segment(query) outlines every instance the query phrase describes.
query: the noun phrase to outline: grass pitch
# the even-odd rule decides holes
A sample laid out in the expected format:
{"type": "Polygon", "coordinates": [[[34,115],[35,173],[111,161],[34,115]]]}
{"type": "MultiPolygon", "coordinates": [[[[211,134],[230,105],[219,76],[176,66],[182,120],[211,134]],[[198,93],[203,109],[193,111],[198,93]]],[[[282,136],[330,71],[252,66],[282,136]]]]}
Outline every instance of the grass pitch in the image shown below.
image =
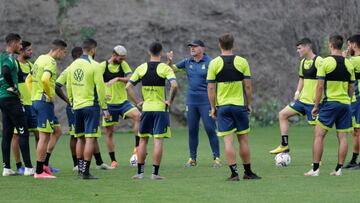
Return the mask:
{"type": "MultiPolygon", "coordinates": [[[[165,141],[163,160],[160,169],[160,174],[166,177],[166,180],[157,182],[150,180],[151,168],[152,142],[149,143],[149,156],[145,167],[145,180],[133,180],[129,177],[135,174],[137,169],[129,166],[129,159],[132,153],[133,145],[133,135],[125,133],[117,133],[115,137],[116,141],[116,155],[121,166],[112,171],[100,171],[95,169],[95,161],[92,162],[92,173],[101,179],[93,181],[80,180],[72,170],[72,161],[68,144],[69,136],[63,136],[56,147],[50,162],[53,166],[61,169],[55,180],[36,180],[31,177],[0,177],[0,202],[157,202],[295,202],[359,202],[360,183],[360,170],[344,171],[343,177],[332,177],[328,174],[333,170],[337,162],[337,141],[333,130],[327,136],[320,177],[304,177],[303,173],[311,169],[311,160],[312,128],[308,126],[295,126],[290,128],[289,137],[292,161],[289,167],[281,168],[275,167],[273,157],[267,152],[279,144],[280,140],[278,127],[254,128],[251,133],[250,140],[253,171],[264,178],[258,181],[252,181],[226,182],[225,179],[230,173],[223,155],[223,142],[220,138],[223,167],[219,169],[211,168],[212,158],[209,144],[205,133],[201,129],[198,153],[198,166],[191,168],[184,168],[184,163],[188,160],[187,129],[173,129],[172,138],[165,141]]],[[[109,164],[110,160],[105,145],[105,139],[100,138],[101,150],[104,161],[109,164]]],[[[347,161],[351,155],[351,138],[349,135],[349,151],[347,161]]],[[[239,171],[242,171],[242,165],[238,156],[239,171]]],[[[35,163],[34,149],[32,149],[33,163],[35,163]]],[[[13,169],[16,165],[12,160],[13,169]]]]}

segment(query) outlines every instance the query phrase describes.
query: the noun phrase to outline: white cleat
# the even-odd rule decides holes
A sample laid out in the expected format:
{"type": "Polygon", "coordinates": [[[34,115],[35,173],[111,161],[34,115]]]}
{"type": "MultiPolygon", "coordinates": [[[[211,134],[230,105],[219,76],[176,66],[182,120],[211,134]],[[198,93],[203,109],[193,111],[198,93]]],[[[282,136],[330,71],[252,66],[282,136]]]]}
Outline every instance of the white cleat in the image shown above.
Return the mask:
{"type": "Polygon", "coordinates": [[[33,168],[29,168],[25,167],[24,174],[24,176],[33,176],[35,172],[33,168]]]}
{"type": "Polygon", "coordinates": [[[320,171],[319,167],[316,171],[312,171],[314,170],[312,169],[309,171],[305,173],[304,172],[304,176],[319,176],[320,171]]]}
{"type": "Polygon", "coordinates": [[[11,169],[3,168],[3,171],[2,176],[19,176],[20,174],[16,172],[11,169]]]}
{"type": "Polygon", "coordinates": [[[78,172],[79,168],[78,170],[78,166],[74,166],[76,167],[73,167],[73,171],[76,172],[78,172]]]}
{"type": "Polygon", "coordinates": [[[330,173],[331,176],[342,176],[342,169],[341,168],[336,171],[335,170],[330,173]]]}
{"type": "Polygon", "coordinates": [[[158,175],[152,174],[150,178],[153,180],[163,180],[166,178],[158,175]]]}
{"type": "Polygon", "coordinates": [[[142,173],[138,174],[137,174],[133,176],[132,175],[132,179],[143,179],[144,178],[144,174],[142,173]]]}
{"type": "Polygon", "coordinates": [[[115,169],[115,168],[104,163],[103,163],[100,165],[96,166],[96,169],[101,170],[111,170],[115,169]]]}

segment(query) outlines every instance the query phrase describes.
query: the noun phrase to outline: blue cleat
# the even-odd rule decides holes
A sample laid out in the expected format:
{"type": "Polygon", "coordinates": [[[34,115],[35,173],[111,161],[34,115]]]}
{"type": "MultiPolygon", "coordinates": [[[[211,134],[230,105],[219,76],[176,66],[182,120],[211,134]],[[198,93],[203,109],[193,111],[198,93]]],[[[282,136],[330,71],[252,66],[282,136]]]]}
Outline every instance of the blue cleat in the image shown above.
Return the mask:
{"type": "Polygon", "coordinates": [[[17,171],[18,173],[23,175],[25,171],[25,167],[23,166],[21,166],[21,167],[17,169],[17,171]]]}
{"type": "Polygon", "coordinates": [[[51,172],[54,173],[60,172],[61,170],[57,168],[50,167],[51,172]]]}

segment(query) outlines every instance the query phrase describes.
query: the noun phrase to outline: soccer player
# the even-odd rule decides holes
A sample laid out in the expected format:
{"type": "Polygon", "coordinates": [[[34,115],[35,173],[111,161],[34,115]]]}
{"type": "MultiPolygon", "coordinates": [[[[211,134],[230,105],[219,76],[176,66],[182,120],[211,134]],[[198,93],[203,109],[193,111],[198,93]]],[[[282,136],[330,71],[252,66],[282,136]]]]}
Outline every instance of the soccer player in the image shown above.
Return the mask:
{"type": "Polygon", "coordinates": [[[211,146],[213,157],[213,167],[217,168],[221,166],[220,156],[219,141],[216,132],[216,127],[215,120],[209,116],[210,108],[210,104],[207,95],[207,86],[206,79],[208,68],[211,58],[205,52],[205,45],[203,41],[199,40],[194,40],[189,44],[191,57],[182,60],[174,65],[172,65],[173,56],[172,52],[168,53],[168,64],[173,68],[175,72],[185,70],[188,80],[188,87],[186,99],[187,111],[188,128],[190,157],[184,167],[191,167],[197,165],[197,149],[199,142],[199,122],[201,117],[211,146]]]}
{"type": "Polygon", "coordinates": [[[174,100],[177,90],[177,82],[173,70],[166,64],[161,62],[161,57],[163,52],[161,43],[157,42],[153,42],[149,47],[150,61],[142,64],[137,68],[127,84],[126,89],[130,97],[136,104],[136,106],[142,109],[139,131],[140,141],[138,151],[138,169],[137,174],[132,177],[134,179],[143,179],[144,175],[144,167],[147,151],[147,145],[149,137],[154,137],[153,158],[153,167],[151,179],[156,180],[161,180],[165,178],[159,175],[159,169],[163,151],[163,142],[164,138],[171,138],[169,113],[168,111],[174,100]],[[135,95],[134,86],[140,82],[142,83],[142,95],[145,101],[142,101],[135,95]],[[171,84],[169,99],[166,101],[166,91],[165,86],[166,80],[170,81],[170,86],[171,84]]]}
{"type": "Polygon", "coordinates": [[[316,78],[316,73],[322,59],[321,57],[314,54],[313,49],[313,44],[309,38],[304,38],[296,43],[297,51],[300,57],[303,58],[300,63],[299,74],[299,79],[296,91],[294,97],[294,101],[284,108],[279,112],[279,119],[281,138],[281,144],[275,149],[270,151],[271,154],[275,154],[283,152],[289,152],[290,149],[288,145],[288,132],[289,124],[288,119],[293,116],[298,115],[306,116],[309,124],[315,126],[315,118],[312,117],[311,112],[313,108],[314,103],[313,99],[315,96],[315,89],[317,81],[316,78]]]}
{"type": "Polygon", "coordinates": [[[19,98],[20,94],[18,90],[18,70],[14,54],[19,54],[22,47],[22,40],[19,34],[11,33],[5,37],[6,45],[6,50],[0,54],[0,108],[2,112],[2,125],[3,129],[2,136],[2,140],[3,176],[10,176],[17,175],[17,173],[11,169],[10,162],[11,145],[14,129],[15,127],[19,135],[19,144],[25,167],[24,175],[34,175],[33,167],[31,162],[29,144],[29,134],[26,114],[19,98]]]}
{"type": "Polygon", "coordinates": [[[34,64],[34,67],[31,74],[29,74],[26,80],[28,87],[31,91],[31,97],[33,102],[33,106],[37,116],[37,128],[39,132],[39,140],[37,148],[37,161],[36,172],[34,176],[36,178],[55,178],[49,166],[49,159],[52,151],[61,133],[61,129],[54,112],[55,83],[56,77],[56,71],[57,65],[56,60],[60,60],[65,56],[67,44],[61,40],[57,39],[52,42],[51,49],[48,54],[44,54],[38,57],[34,64]]]}
{"type": "MultiPolygon", "coordinates": [[[[61,88],[65,85],[66,85],[68,68],[67,70],[66,68],[57,79],[56,82],[56,88],[55,90],[57,95],[64,101],[68,104],[66,108],[66,113],[68,120],[69,127],[70,141],[69,143],[73,161],[73,171],[78,171],[78,163],[76,153],[76,147],[77,139],[75,136],[74,126],[75,124],[75,118],[74,113],[71,107],[71,105],[67,97],[63,92],[61,88]]],[[[99,146],[97,140],[96,141],[94,153],[94,156],[96,160],[96,167],[97,169],[108,170],[114,169],[113,167],[109,166],[102,161],[102,158],[100,153],[99,146]]],[[[72,49],[71,53],[73,60],[74,61],[79,58],[80,58],[83,53],[82,48],[80,47],[76,47],[72,49]]]]}
{"type": "Polygon", "coordinates": [[[210,62],[207,76],[208,88],[208,96],[211,106],[211,110],[210,115],[215,119],[217,116],[218,126],[218,136],[224,137],[225,153],[228,164],[231,171],[231,176],[226,180],[231,181],[239,181],[238,171],[236,161],[236,152],[234,146],[233,135],[235,134],[238,140],[240,147],[239,153],[243,163],[244,171],[243,179],[259,179],[261,178],[251,171],[250,156],[250,150],[248,142],[248,134],[250,131],[248,115],[251,111],[251,79],[250,68],[246,59],[239,56],[234,55],[233,50],[234,42],[234,38],[232,34],[228,33],[223,35],[219,38],[219,44],[221,51],[221,56],[217,57],[210,62]]]}
{"type": "Polygon", "coordinates": [[[356,34],[356,35],[351,36],[348,41],[348,53],[353,53],[353,55],[350,55],[349,61],[351,62],[354,68],[355,74],[355,93],[352,98],[351,108],[352,112],[353,120],[353,125],[354,129],[353,136],[353,153],[352,157],[350,161],[344,168],[347,169],[358,169],[360,168],[360,164],[357,163],[357,159],[359,154],[360,146],[360,97],[359,93],[360,67],[360,34],[356,34]]]}
{"type": "MultiPolygon", "coordinates": [[[[37,122],[36,115],[32,107],[31,94],[26,85],[25,80],[27,76],[33,68],[33,64],[29,60],[32,56],[33,51],[32,50],[32,46],[30,42],[26,41],[22,41],[22,47],[16,61],[18,69],[18,88],[21,96],[20,97],[22,104],[24,107],[29,131],[34,133],[36,146],[38,141],[37,122]]],[[[24,175],[25,168],[22,164],[20,157],[19,139],[18,134],[15,128],[14,135],[12,141],[12,147],[14,158],[16,162],[17,172],[24,175]]]]}
{"type": "Polygon", "coordinates": [[[110,59],[101,63],[101,67],[103,71],[103,77],[106,84],[106,99],[108,110],[111,116],[109,120],[103,119],[103,126],[105,126],[106,141],[110,157],[112,162],[111,165],[113,167],[117,167],[118,163],[115,156],[115,147],[113,139],[114,128],[117,123],[118,125],[119,115],[124,119],[130,118],[134,124],[135,144],[134,153],[136,156],[137,148],[139,141],[138,132],[140,120],[140,113],[128,100],[126,91],[125,86],[131,76],[132,72],[128,64],[125,60],[126,58],[127,52],[126,48],[120,45],[114,46],[114,48],[110,59]]]}
{"type": "Polygon", "coordinates": [[[105,84],[102,77],[102,73],[100,68],[100,64],[93,59],[96,53],[97,42],[93,39],[86,39],[83,43],[82,47],[83,51],[83,55],[78,59],[75,60],[68,68],[66,86],[68,97],[74,111],[75,117],[75,132],[77,139],[76,153],[78,160],[79,174],[82,179],[97,179],[97,177],[91,175],[89,170],[96,143],[96,139],[100,137],[101,133],[99,125],[100,123],[100,107],[102,109],[105,119],[109,119],[109,113],[106,108],[105,97],[105,84]]]}
{"type": "Polygon", "coordinates": [[[333,176],[338,176],[342,175],[342,167],[346,157],[348,145],[347,142],[347,133],[352,131],[352,115],[350,107],[351,100],[354,90],[354,82],[355,80],[354,69],[350,61],[342,56],[341,49],[343,45],[343,37],[338,35],[332,35],[329,39],[330,56],[325,58],[322,62],[317,71],[317,76],[318,80],[316,89],[316,93],[314,107],[312,111],[313,117],[317,116],[316,124],[314,133],[313,154],[313,168],[304,174],[306,176],[318,176],[320,172],[319,163],[320,163],[323,151],[325,136],[335,123],[337,131],[338,145],[338,162],[334,171],[329,174],[333,176]],[[323,98],[321,107],[319,110],[319,106],[322,96],[323,98]]]}

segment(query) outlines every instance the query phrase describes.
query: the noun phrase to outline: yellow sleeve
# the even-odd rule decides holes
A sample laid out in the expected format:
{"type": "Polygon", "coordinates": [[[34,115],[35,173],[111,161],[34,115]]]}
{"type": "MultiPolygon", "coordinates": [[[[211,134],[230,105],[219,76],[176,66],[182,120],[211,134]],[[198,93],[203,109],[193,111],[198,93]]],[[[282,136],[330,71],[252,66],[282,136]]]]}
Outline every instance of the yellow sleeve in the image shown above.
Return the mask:
{"type": "Polygon", "coordinates": [[[73,105],[73,94],[71,85],[72,83],[71,78],[72,80],[71,73],[71,69],[69,69],[67,74],[66,77],[66,90],[68,99],[71,105],[72,107],[73,105]]]}
{"type": "Polygon", "coordinates": [[[103,74],[101,70],[101,69],[98,64],[96,65],[94,65],[94,80],[98,97],[99,104],[102,109],[107,109],[107,106],[105,102],[105,84],[103,78],[103,74]]]}
{"type": "Polygon", "coordinates": [[[208,83],[214,83],[216,79],[216,67],[217,69],[216,59],[213,59],[209,64],[207,75],[207,78],[206,79],[208,83]]]}
{"type": "Polygon", "coordinates": [[[305,59],[302,59],[299,66],[299,77],[303,78],[304,76],[303,77],[303,72],[302,67],[305,61],[305,59]]]}
{"type": "Polygon", "coordinates": [[[61,75],[57,78],[56,83],[63,85],[62,86],[66,84],[67,76],[67,69],[69,68],[67,68],[60,74],[61,75]]]}
{"type": "Polygon", "coordinates": [[[123,61],[121,65],[122,68],[124,73],[125,73],[125,77],[126,76],[132,73],[132,71],[130,67],[126,61],[123,61]]]}
{"type": "Polygon", "coordinates": [[[324,80],[327,72],[326,68],[327,69],[329,65],[329,59],[324,59],[320,64],[318,68],[317,69],[317,79],[321,79],[324,80]]]}
{"type": "Polygon", "coordinates": [[[350,74],[350,82],[353,82],[351,83],[355,82],[356,78],[355,80],[355,71],[354,67],[351,62],[347,59],[345,59],[345,65],[347,69],[350,74]]]}
{"type": "Polygon", "coordinates": [[[51,94],[50,91],[51,93],[50,83],[51,73],[46,71],[46,72],[43,73],[41,80],[42,86],[43,84],[43,88],[45,92],[45,93],[49,98],[51,94]]]}
{"type": "Polygon", "coordinates": [[[243,58],[242,57],[241,64],[241,70],[243,71],[241,71],[243,74],[245,78],[246,79],[250,79],[251,77],[250,67],[247,60],[243,58]]]}
{"type": "Polygon", "coordinates": [[[31,96],[32,90],[32,74],[31,76],[30,72],[26,78],[25,83],[30,93],[31,96]]]}
{"type": "Polygon", "coordinates": [[[176,78],[173,70],[166,64],[161,64],[162,66],[160,76],[161,76],[167,79],[168,80],[175,80],[176,78]]]}
{"type": "Polygon", "coordinates": [[[142,69],[147,65],[145,64],[143,64],[141,65],[135,69],[134,73],[132,75],[129,80],[130,83],[135,86],[141,79],[141,75],[140,73],[142,69]]]}

